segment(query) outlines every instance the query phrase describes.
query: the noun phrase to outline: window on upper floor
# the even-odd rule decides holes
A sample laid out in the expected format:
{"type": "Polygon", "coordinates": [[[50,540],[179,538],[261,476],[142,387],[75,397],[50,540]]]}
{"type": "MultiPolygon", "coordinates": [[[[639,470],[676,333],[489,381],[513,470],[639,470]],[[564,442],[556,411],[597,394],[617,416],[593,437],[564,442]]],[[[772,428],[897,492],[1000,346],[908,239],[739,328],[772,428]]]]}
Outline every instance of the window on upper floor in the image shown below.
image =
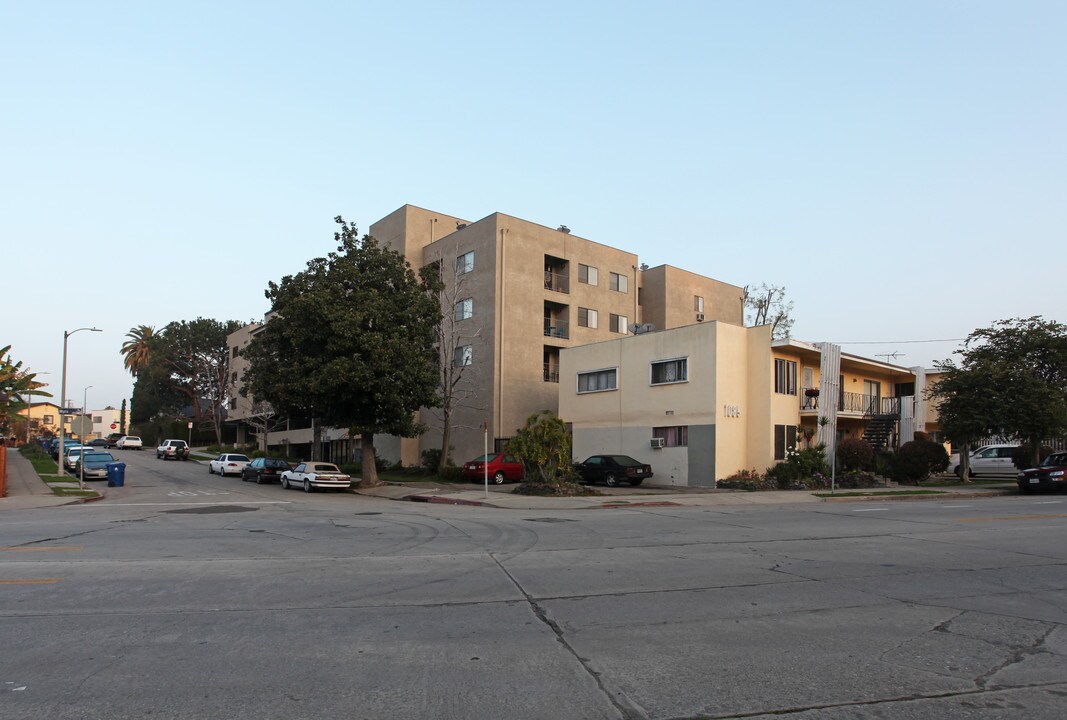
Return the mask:
{"type": "Polygon", "coordinates": [[[54,424],[54,415],[42,415],[42,422],[47,425],[51,425],[54,424]]]}
{"type": "Polygon", "coordinates": [[[610,314],[610,330],[617,333],[626,334],[627,332],[628,317],[622,315],[610,314]]]}
{"type": "Polygon", "coordinates": [[[598,310],[579,307],[578,310],[578,325],[581,327],[598,328],[598,310]]]}
{"type": "Polygon", "coordinates": [[[595,267],[582,264],[579,264],[579,282],[596,286],[598,285],[598,269],[595,267]]]}
{"type": "Polygon", "coordinates": [[[92,421],[95,424],[102,424],[103,420],[102,421],[102,416],[93,416],[92,421]]]}
{"type": "Polygon", "coordinates": [[[467,298],[456,303],[454,310],[454,319],[458,321],[470,318],[473,314],[473,298],[467,298]]]}
{"type": "Polygon", "coordinates": [[[775,379],[774,392],[778,394],[797,395],[797,362],[781,359],[775,359],[775,379]]]}
{"type": "Polygon", "coordinates": [[[454,358],[453,362],[455,367],[468,366],[472,364],[473,358],[472,345],[463,345],[454,349],[454,358]]]}
{"type": "Polygon", "coordinates": [[[688,376],[687,357],[667,360],[657,361],[651,362],[650,377],[650,384],[654,385],[687,382],[688,376]]]}
{"type": "Polygon", "coordinates": [[[610,272],[610,282],[609,286],[611,290],[623,293],[628,293],[628,279],[626,275],[610,272]]]}
{"type": "Polygon", "coordinates": [[[467,273],[473,271],[474,267],[474,251],[470,251],[457,257],[456,264],[456,274],[458,275],[467,273]]]}
{"type": "Polygon", "coordinates": [[[577,392],[580,393],[604,391],[617,389],[617,368],[599,370],[587,372],[579,372],[577,376],[577,392]]]}
{"type": "Polygon", "coordinates": [[[700,313],[704,313],[704,298],[701,296],[694,296],[694,308],[695,312],[700,313]]]}
{"type": "Polygon", "coordinates": [[[232,349],[232,357],[234,358],[238,357],[239,353],[239,348],[235,345],[232,349]]]}

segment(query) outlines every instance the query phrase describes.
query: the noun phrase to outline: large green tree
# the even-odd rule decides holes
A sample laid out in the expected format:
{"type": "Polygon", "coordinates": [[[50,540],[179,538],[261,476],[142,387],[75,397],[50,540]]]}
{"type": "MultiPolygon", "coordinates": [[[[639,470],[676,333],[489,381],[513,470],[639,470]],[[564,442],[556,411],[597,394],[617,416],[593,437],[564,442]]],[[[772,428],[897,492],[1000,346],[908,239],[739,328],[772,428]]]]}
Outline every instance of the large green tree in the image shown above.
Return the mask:
{"type": "MultiPolygon", "coordinates": [[[[280,413],[316,418],[316,429],[323,425],[348,428],[351,437],[361,437],[363,485],[378,484],[373,441],[374,433],[414,437],[424,429],[413,418],[417,409],[438,405],[439,370],[435,340],[441,313],[439,304],[440,280],[436,273],[424,272],[419,280],[401,254],[381,246],[372,236],[359,236],[356,226],[337,216],[336,251],[308,262],[306,270],[270,284],[265,294],[272,306],[266,326],[241,353],[250,364],[244,379],[253,398],[268,401],[280,413]]],[[[312,452],[318,451],[317,431],[312,452]]]]}
{"type": "Polygon", "coordinates": [[[987,435],[1013,436],[1028,442],[1034,449],[1034,464],[1041,460],[1037,455],[1042,442],[1067,432],[1067,326],[1037,316],[996,321],[991,327],[976,330],[969,335],[958,352],[960,363],[949,360],[937,364],[944,375],[931,389],[931,396],[938,401],[938,413],[945,435],[956,443],[969,443],[987,435]]]}

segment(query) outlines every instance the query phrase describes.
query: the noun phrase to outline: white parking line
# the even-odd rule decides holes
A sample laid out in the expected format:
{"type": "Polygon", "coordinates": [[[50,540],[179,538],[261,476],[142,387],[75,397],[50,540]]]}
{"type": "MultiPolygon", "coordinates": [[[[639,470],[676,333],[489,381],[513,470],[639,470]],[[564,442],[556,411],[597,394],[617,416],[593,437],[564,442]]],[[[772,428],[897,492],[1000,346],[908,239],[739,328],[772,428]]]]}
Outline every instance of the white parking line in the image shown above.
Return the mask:
{"type": "Polygon", "coordinates": [[[869,512],[882,511],[886,511],[890,508],[869,508],[867,509],[854,509],[853,512],[869,512]]]}
{"type": "Polygon", "coordinates": [[[946,508],[966,508],[973,507],[970,505],[953,505],[951,506],[947,505],[943,505],[939,507],[946,508]]]}
{"type": "Polygon", "coordinates": [[[1059,504],[1063,501],[1041,501],[1041,502],[1034,503],[1040,505],[1051,504],[1059,504]]]}

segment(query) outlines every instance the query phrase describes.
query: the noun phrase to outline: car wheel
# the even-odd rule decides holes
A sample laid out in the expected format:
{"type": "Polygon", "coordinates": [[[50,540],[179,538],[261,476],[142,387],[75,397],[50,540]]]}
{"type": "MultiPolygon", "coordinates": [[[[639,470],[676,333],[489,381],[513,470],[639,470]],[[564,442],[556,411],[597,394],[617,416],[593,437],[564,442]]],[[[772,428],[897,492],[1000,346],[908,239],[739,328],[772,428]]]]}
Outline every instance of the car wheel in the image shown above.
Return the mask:
{"type": "Polygon", "coordinates": [[[640,486],[642,483],[642,479],[632,479],[634,480],[630,480],[630,485],[634,487],[640,486]]]}
{"type": "Polygon", "coordinates": [[[211,465],[209,464],[208,468],[209,472],[209,474],[214,474],[214,471],[211,465]]]}
{"type": "Polygon", "coordinates": [[[303,490],[307,493],[312,493],[312,486],[309,480],[305,479],[303,482],[303,490]]]}
{"type": "Polygon", "coordinates": [[[258,484],[263,484],[263,476],[260,474],[256,474],[255,477],[255,483],[258,484]]]}
{"type": "Polygon", "coordinates": [[[617,487],[618,482],[614,473],[607,473],[604,477],[604,481],[606,486],[611,487],[617,487]]]}
{"type": "Polygon", "coordinates": [[[505,475],[503,471],[499,471],[494,474],[493,479],[493,483],[499,485],[505,483],[505,475]]]}
{"type": "Polygon", "coordinates": [[[285,490],[288,490],[290,487],[289,483],[288,478],[287,478],[283,476],[280,480],[281,487],[285,490]]]}

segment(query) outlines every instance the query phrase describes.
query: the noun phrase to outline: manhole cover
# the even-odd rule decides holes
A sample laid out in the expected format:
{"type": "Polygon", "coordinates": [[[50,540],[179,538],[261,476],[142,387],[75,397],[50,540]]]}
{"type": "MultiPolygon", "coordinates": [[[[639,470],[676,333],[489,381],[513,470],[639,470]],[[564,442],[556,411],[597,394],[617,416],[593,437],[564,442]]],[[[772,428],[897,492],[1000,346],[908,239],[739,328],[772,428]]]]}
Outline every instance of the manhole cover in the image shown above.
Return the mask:
{"type": "Polygon", "coordinates": [[[166,511],[163,512],[170,514],[216,514],[227,513],[250,512],[258,510],[257,508],[238,506],[205,506],[203,507],[195,507],[166,511]]]}

